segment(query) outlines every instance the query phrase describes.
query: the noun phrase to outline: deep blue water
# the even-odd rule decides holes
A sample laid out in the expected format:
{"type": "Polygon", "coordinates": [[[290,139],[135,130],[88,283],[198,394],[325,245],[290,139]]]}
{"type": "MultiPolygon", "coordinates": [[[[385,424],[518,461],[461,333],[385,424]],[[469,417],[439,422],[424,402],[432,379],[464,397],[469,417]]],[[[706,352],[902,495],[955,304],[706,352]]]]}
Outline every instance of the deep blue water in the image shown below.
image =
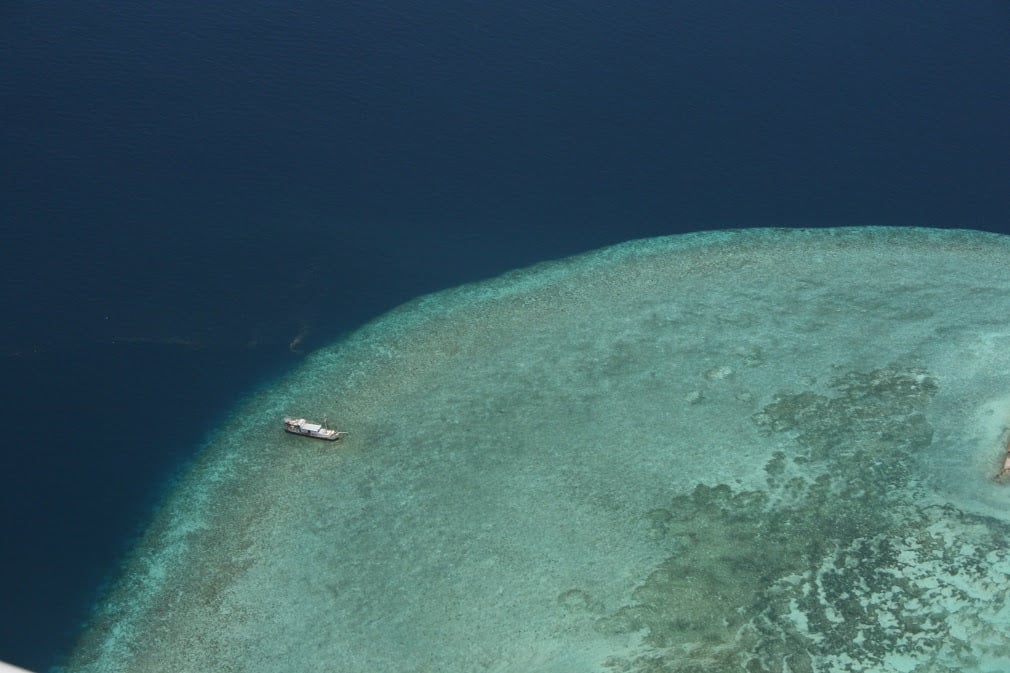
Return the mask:
{"type": "Polygon", "coordinates": [[[961,227],[1010,232],[1010,6],[1002,0],[970,2],[838,3],[726,0],[666,2],[410,0],[280,3],[267,2],[29,3],[16,1],[0,6],[0,293],[3,444],[0,448],[0,659],[42,671],[69,649],[81,621],[171,478],[192,456],[205,432],[244,395],[298,363],[288,344],[300,334],[306,351],[419,294],[631,238],[713,228],[763,226],[898,225],[961,227]]]}

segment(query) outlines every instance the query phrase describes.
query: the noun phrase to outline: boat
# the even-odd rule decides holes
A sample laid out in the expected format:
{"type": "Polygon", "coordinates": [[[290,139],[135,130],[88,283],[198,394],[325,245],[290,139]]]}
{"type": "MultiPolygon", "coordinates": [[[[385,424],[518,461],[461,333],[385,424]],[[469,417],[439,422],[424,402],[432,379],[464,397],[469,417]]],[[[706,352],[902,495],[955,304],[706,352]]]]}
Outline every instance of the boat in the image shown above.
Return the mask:
{"type": "Polygon", "coordinates": [[[310,422],[304,418],[300,418],[286,417],[284,421],[284,430],[289,433],[331,441],[337,441],[349,433],[334,430],[327,427],[325,419],[322,424],[310,422]]]}

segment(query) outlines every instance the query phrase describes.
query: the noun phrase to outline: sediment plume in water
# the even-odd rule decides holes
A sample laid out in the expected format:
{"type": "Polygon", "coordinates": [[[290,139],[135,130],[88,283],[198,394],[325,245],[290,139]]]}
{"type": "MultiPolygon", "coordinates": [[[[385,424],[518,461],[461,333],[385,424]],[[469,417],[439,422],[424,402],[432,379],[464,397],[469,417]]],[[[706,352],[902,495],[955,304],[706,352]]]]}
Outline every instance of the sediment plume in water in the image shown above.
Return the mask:
{"type": "Polygon", "coordinates": [[[156,516],[116,586],[98,609],[66,669],[76,672],[242,671],[643,673],[861,671],[908,673],[1007,670],[1010,665],[1010,513],[1010,488],[995,483],[1010,420],[1010,239],[979,232],[861,228],[711,232],[634,242],[419,299],[307,359],[302,367],[228,418],[156,516]],[[336,444],[286,435],[280,428],[285,414],[328,419],[350,436],[336,444]]]}

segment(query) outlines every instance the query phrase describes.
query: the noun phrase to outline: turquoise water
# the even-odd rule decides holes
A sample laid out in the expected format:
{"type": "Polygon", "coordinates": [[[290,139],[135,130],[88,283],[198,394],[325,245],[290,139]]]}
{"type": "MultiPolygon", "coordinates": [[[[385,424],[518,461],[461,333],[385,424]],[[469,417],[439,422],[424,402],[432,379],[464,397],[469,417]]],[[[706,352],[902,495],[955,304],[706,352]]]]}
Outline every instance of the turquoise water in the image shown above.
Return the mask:
{"type": "Polygon", "coordinates": [[[67,667],[71,671],[495,671],[618,672],[999,671],[1010,665],[1005,588],[1010,577],[1008,491],[991,479],[1005,445],[1010,411],[1010,238],[978,232],[869,228],[715,232],[637,241],[416,300],[314,355],[281,383],[261,392],[223,424],[156,516],[117,585],[97,612],[67,667]],[[350,436],[337,445],[287,436],[279,421],[290,413],[328,419],[350,436]]]}
{"type": "MultiPolygon", "coordinates": [[[[841,3],[734,0],[589,2],[572,0],[422,2],[414,0],[279,3],[271,0],[93,3],[5,2],[0,9],[0,154],[5,175],[0,223],[0,372],[5,450],[0,448],[0,538],[7,553],[0,556],[0,659],[40,672],[64,659],[105,579],[111,578],[160,495],[237,401],[294,366],[294,362],[414,297],[631,239],[731,227],[796,227],[869,224],[1010,231],[1007,2],[841,3]],[[40,439],[38,419],[69,431],[40,439]],[[145,432],[123,432],[123,417],[145,432]]],[[[570,430],[616,441],[647,436],[618,401],[598,407],[560,393],[576,355],[537,364],[550,396],[516,423],[539,434],[537,412],[597,415],[600,428],[570,430]]],[[[674,389],[696,401],[695,410],[714,410],[716,381],[732,386],[748,370],[715,364],[712,379],[674,389]]],[[[335,415],[335,399],[343,399],[343,375],[317,409],[296,401],[284,412],[335,415]]],[[[606,377],[618,382],[620,355],[607,355],[606,377]]],[[[688,382],[699,374],[686,365],[666,369],[688,382]]],[[[277,427],[265,418],[248,451],[277,427]]],[[[616,352],[651,357],[626,338],[616,352]]],[[[439,391],[434,400],[474,411],[439,391]]],[[[357,443],[364,423],[351,417],[357,443]]]]}

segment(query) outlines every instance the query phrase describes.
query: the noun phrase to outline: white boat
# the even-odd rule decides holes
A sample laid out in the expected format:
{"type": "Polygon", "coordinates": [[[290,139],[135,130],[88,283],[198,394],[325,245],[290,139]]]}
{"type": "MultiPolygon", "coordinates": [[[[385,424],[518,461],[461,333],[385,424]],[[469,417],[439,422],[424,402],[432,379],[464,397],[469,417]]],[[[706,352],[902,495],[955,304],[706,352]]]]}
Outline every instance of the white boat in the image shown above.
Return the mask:
{"type": "Polygon", "coordinates": [[[304,418],[298,418],[286,417],[284,421],[284,429],[289,433],[331,441],[338,440],[348,434],[345,432],[340,432],[326,427],[325,419],[322,424],[309,422],[304,418]]]}

